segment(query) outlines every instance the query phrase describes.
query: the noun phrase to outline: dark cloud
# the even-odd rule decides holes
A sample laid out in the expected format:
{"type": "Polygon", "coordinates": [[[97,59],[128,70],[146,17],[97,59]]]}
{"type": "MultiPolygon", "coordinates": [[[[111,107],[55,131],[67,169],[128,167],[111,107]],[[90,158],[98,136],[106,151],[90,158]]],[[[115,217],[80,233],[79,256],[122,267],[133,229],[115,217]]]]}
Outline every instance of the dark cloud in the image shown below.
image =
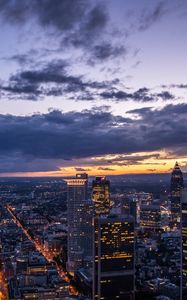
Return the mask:
{"type": "Polygon", "coordinates": [[[1,0],[0,3],[0,9],[1,15],[4,19],[4,20],[8,21],[12,23],[19,23],[21,24],[26,21],[30,11],[29,1],[27,0],[26,1],[22,0],[18,1],[10,0],[1,0]]]}
{"type": "MultiPolygon", "coordinates": [[[[84,17],[84,19],[81,18],[78,29],[77,29],[73,31],[67,36],[66,36],[64,41],[67,43],[68,42],[77,47],[78,46],[83,46],[87,48],[90,48],[90,42],[95,43],[102,34],[104,29],[105,29],[109,19],[109,17],[106,11],[106,7],[100,3],[99,3],[93,7],[92,6],[90,1],[87,1],[87,6],[89,3],[91,8],[92,7],[84,17]]],[[[94,1],[91,2],[94,3],[94,1]]]]}
{"type": "Polygon", "coordinates": [[[141,31],[147,30],[150,27],[155,23],[161,20],[161,19],[168,11],[168,10],[165,6],[165,5],[164,1],[157,3],[157,5],[152,9],[145,9],[142,14],[139,20],[139,22],[138,29],[141,31]]]}
{"type": "Polygon", "coordinates": [[[39,0],[41,1],[33,0],[21,0],[17,1],[13,0],[0,0],[0,9],[2,17],[7,21],[13,22],[17,24],[22,24],[27,22],[28,18],[35,18],[43,27],[49,26],[53,27],[61,31],[68,31],[75,27],[81,20],[85,16],[90,13],[89,8],[90,1],[82,0],[71,0],[73,1],[65,0],[52,0],[54,1],[46,0],[39,0]]]}
{"type": "Polygon", "coordinates": [[[9,99],[15,99],[40,100],[44,96],[66,96],[66,99],[71,99],[85,101],[91,101],[100,99],[105,99],[115,101],[125,101],[132,100],[138,102],[145,102],[156,101],[161,98],[164,101],[176,99],[171,93],[165,90],[158,93],[152,93],[151,90],[145,87],[141,88],[134,92],[119,90],[118,86],[120,83],[119,79],[108,81],[100,81],[102,82],[87,80],[83,76],[71,75],[68,70],[69,64],[66,60],[54,60],[47,63],[43,63],[41,67],[23,70],[11,75],[8,83],[1,84],[0,89],[1,91],[6,92],[9,99]]]}
{"type": "MultiPolygon", "coordinates": [[[[177,121],[180,116],[184,117],[184,116],[187,112],[187,104],[185,103],[181,103],[183,104],[174,105],[170,104],[159,110],[154,111],[156,112],[155,115],[157,115],[161,117],[161,119],[163,115],[164,116],[170,118],[170,116],[176,116],[176,119],[177,121]]],[[[133,113],[138,114],[138,115],[143,117],[144,119],[146,116],[146,120],[154,112],[153,108],[149,107],[145,107],[140,109],[136,109],[129,111],[129,113],[133,113]]],[[[172,119],[171,122],[173,121],[172,119]]]]}
{"type": "Polygon", "coordinates": [[[159,153],[152,153],[154,154],[149,154],[139,155],[135,154],[131,155],[118,155],[114,158],[108,159],[107,162],[108,164],[112,164],[120,166],[140,165],[149,165],[156,164],[161,165],[165,165],[165,163],[156,163],[154,160],[154,163],[149,162],[145,162],[145,160],[158,159],[162,159],[159,153]]]}
{"type": "Polygon", "coordinates": [[[186,89],[187,88],[187,84],[173,84],[172,87],[178,87],[176,88],[186,89]]]}
{"type": "MultiPolygon", "coordinates": [[[[98,90],[107,88],[117,81],[105,81],[101,82],[93,81],[87,81],[81,76],[76,76],[68,74],[66,70],[67,62],[63,60],[54,60],[54,61],[47,63],[42,67],[40,69],[26,70],[21,71],[11,76],[8,83],[0,86],[1,91],[8,92],[14,95],[22,95],[24,99],[27,94],[27,99],[34,100],[39,99],[39,96],[59,96],[70,93],[79,93],[76,95],[74,94],[74,99],[79,100],[93,100],[93,94],[88,90],[98,90]],[[82,95],[79,94],[81,91],[82,95]]],[[[13,98],[10,96],[11,100],[13,98]]],[[[17,99],[15,96],[15,100],[17,99]]]]}
{"type": "Polygon", "coordinates": [[[9,61],[14,61],[18,63],[19,65],[23,66],[27,65],[27,66],[35,62],[34,61],[32,54],[33,55],[32,51],[29,51],[29,54],[16,54],[12,56],[1,58],[2,60],[9,61]]]}
{"type": "Polygon", "coordinates": [[[124,56],[127,52],[127,49],[123,46],[114,46],[108,42],[104,43],[105,42],[101,43],[103,44],[95,45],[92,51],[94,59],[102,61],[103,60],[105,60],[109,58],[113,58],[123,54],[124,56]]]}
{"type": "Polygon", "coordinates": [[[84,27],[86,32],[89,33],[91,29],[91,31],[95,31],[96,33],[104,27],[105,27],[108,22],[109,18],[109,17],[106,11],[106,8],[102,2],[101,2],[96,5],[90,10],[87,18],[84,22],[84,27]]]}
{"type": "Polygon", "coordinates": [[[45,27],[48,26],[54,27],[60,31],[67,31],[73,29],[88,12],[88,5],[87,1],[83,0],[75,0],[71,1],[65,0],[52,0],[54,1],[46,0],[42,0],[39,2],[35,0],[32,7],[32,11],[37,17],[40,24],[45,27]]]}
{"type": "Polygon", "coordinates": [[[111,91],[106,91],[101,93],[101,94],[99,95],[105,99],[119,100],[123,100],[131,98],[129,96],[129,95],[130,94],[123,91],[119,91],[113,90],[111,91]]]}
{"type": "Polygon", "coordinates": [[[22,153],[16,152],[15,153],[11,153],[11,155],[10,156],[4,155],[0,155],[0,160],[1,164],[0,169],[0,173],[3,172],[13,172],[11,173],[18,172],[33,172],[38,171],[45,172],[49,171],[58,170],[61,164],[63,163],[62,160],[58,160],[54,159],[52,160],[39,158],[39,159],[29,155],[24,155],[23,157],[22,153]]]}
{"type": "MultiPolygon", "coordinates": [[[[14,95],[16,94],[21,95],[23,94],[28,96],[28,100],[38,100],[40,95],[41,95],[41,91],[39,90],[37,85],[35,84],[26,83],[22,82],[23,83],[19,82],[20,84],[13,83],[8,86],[1,86],[0,89],[3,91],[8,92],[14,95]]],[[[10,97],[11,99],[11,96],[10,97]]]]}
{"type": "Polygon", "coordinates": [[[173,100],[176,98],[170,92],[166,91],[165,91],[158,93],[152,93],[148,88],[144,87],[145,88],[141,88],[136,91],[131,93],[120,90],[114,90],[103,92],[99,95],[105,99],[110,99],[118,101],[124,101],[131,100],[139,102],[144,102],[157,101],[159,97],[160,98],[164,101],[169,100],[173,100]]]}
{"type": "Polygon", "coordinates": [[[174,94],[173,96],[170,92],[166,91],[162,91],[162,92],[157,94],[157,96],[163,100],[171,100],[175,99],[174,94]]]}
{"type": "Polygon", "coordinates": [[[147,171],[152,172],[156,172],[158,170],[154,169],[147,169],[147,171]]]}
{"type": "MultiPolygon", "coordinates": [[[[159,150],[164,149],[174,153],[182,153],[187,156],[187,122],[186,118],[187,112],[187,104],[180,104],[176,105],[168,105],[161,109],[155,109],[147,108],[147,110],[137,109],[138,119],[133,119],[120,116],[115,116],[105,108],[95,108],[91,110],[85,110],[81,112],[69,112],[65,113],[55,110],[45,114],[37,114],[30,116],[26,116],[0,115],[0,161],[6,162],[7,166],[6,171],[10,167],[9,171],[23,169],[28,160],[33,162],[33,168],[40,170],[40,166],[44,169],[44,162],[49,160],[50,168],[58,169],[59,165],[63,167],[63,161],[67,164],[68,160],[74,160],[81,159],[108,154],[128,155],[129,157],[122,156],[117,158],[116,164],[122,163],[126,160],[128,164],[133,160],[135,164],[143,158],[137,157],[132,158],[132,153],[145,152],[153,151],[158,153],[159,150]],[[22,157],[23,164],[20,165],[20,157],[22,157]]],[[[146,156],[144,159],[159,158],[159,154],[151,155],[151,157],[146,156]]],[[[5,171],[2,164],[0,162],[1,171],[5,171]]],[[[98,161],[95,161],[96,166],[98,161]]]]}
{"type": "Polygon", "coordinates": [[[76,172],[87,172],[91,170],[89,168],[75,167],[74,170],[75,168],[76,172]]]}
{"type": "Polygon", "coordinates": [[[167,87],[172,88],[186,89],[187,89],[187,84],[173,84],[169,85],[168,86],[166,85],[162,85],[163,88],[166,88],[164,87],[169,88],[167,87]]]}
{"type": "Polygon", "coordinates": [[[98,170],[105,171],[115,171],[115,169],[107,167],[98,167],[98,170]]]}
{"type": "Polygon", "coordinates": [[[148,113],[149,113],[152,108],[153,107],[142,107],[144,108],[129,110],[131,111],[127,111],[127,113],[135,114],[139,115],[143,114],[141,115],[148,113]]]}
{"type": "Polygon", "coordinates": [[[149,95],[149,91],[150,93],[149,89],[144,87],[145,88],[141,88],[132,94],[132,98],[137,101],[148,102],[154,99],[152,95],[149,95]]]}
{"type": "Polygon", "coordinates": [[[102,1],[99,2],[91,0],[44,0],[5,0],[0,0],[0,17],[7,23],[20,25],[22,26],[30,21],[35,21],[44,29],[43,33],[49,30],[50,34],[52,33],[64,48],[66,46],[80,47],[86,49],[91,56],[91,60],[95,60],[95,62],[99,59],[106,59],[123,54],[123,47],[119,45],[117,46],[110,43],[110,34],[107,33],[108,31],[109,16],[106,7],[102,1]],[[107,40],[106,44],[101,44],[104,35],[107,40]]]}

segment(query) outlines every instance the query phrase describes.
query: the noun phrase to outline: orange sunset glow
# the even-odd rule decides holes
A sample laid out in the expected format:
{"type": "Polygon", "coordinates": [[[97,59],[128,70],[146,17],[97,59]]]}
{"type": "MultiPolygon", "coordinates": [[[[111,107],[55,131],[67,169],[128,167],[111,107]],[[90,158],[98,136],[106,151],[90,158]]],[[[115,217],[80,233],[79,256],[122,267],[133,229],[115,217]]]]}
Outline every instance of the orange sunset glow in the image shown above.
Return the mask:
{"type": "Polygon", "coordinates": [[[85,172],[91,176],[100,175],[112,175],[135,174],[140,174],[163,173],[170,173],[176,160],[184,170],[187,164],[187,157],[179,157],[181,158],[172,157],[164,151],[159,153],[159,158],[157,157],[158,153],[153,152],[151,153],[136,153],[132,155],[124,156],[126,155],[120,155],[120,161],[117,165],[115,162],[119,157],[118,155],[108,155],[100,157],[93,157],[87,160],[85,164],[81,161],[81,163],[77,160],[75,164],[72,160],[72,165],[64,167],[59,166],[57,170],[51,170],[44,172],[27,172],[5,173],[1,174],[1,176],[9,176],[13,177],[16,176],[20,177],[24,176],[29,177],[55,177],[74,176],[75,173],[85,172]],[[147,156],[145,155],[152,156],[152,158],[146,159],[141,160],[142,156],[147,156]],[[128,157],[128,160],[125,158],[128,157]],[[134,157],[135,161],[133,162],[134,157]]]}

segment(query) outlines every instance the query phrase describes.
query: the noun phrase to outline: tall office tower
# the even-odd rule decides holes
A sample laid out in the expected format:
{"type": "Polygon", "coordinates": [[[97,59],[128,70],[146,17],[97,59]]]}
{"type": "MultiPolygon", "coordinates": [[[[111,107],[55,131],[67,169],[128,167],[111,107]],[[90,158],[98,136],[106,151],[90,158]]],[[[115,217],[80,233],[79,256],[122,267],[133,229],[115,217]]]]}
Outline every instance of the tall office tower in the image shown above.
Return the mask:
{"type": "Polygon", "coordinates": [[[120,203],[121,209],[121,214],[129,214],[130,208],[130,202],[131,198],[130,200],[129,197],[124,194],[123,197],[122,197],[120,202],[122,203],[120,203]]]}
{"type": "Polygon", "coordinates": [[[181,202],[182,204],[182,297],[183,295],[182,299],[187,299],[187,189],[185,188],[182,192],[181,202]]]}
{"type": "Polygon", "coordinates": [[[136,199],[130,199],[129,208],[129,213],[132,217],[133,215],[134,220],[134,224],[136,227],[137,223],[137,203],[136,199]]]}
{"type": "Polygon", "coordinates": [[[77,174],[76,178],[64,180],[67,184],[67,205],[68,217],[67,215],[68,221],[68,258],[67,267],[68,271],[73,273],[80,267],[84,266],[84,260],[89,254],[89,252],[91,256],[92,245],[91,240],[89,244],[88,235],[88,229],[91,233],[91,223],[92,219],[90,215],[87,216],[87,214],[90,214],[90,210],[88,210],[89,202],[87,198],[87,187],[88,177],[86,173],[82,174],[77,174]]]}
{"type": "Polygon", "coordinates": [[[168,191],[166,187],[162,187],[160,194],[160,205],[165,208],[168,209],[169,205],[169,202],[168,191]]]}
{"type": "Polygon", "coordinates": [[[94,207],[94,211],[96,217],[98,215],[109,214],[110,210],[110,184],[109,180],[106,179],[106,177],[100,176],[98,177],[96,177],[92,184],[92,199],[94,207]]]}
{"type": "Polygon", "coordinates": [[[92,224],[93,212],[93,204],[90,198],[84,206],[83,205],[82,214],[82,220],[83,222],[81,228],[82,226],[82,232],[81,234],[83,238],[82,242],[82,246],[84,250],[84,254],[82,266],[87,269],[88,268],[92,267],[93,261],[93,228],[92,224]]]}
{"type": "Polygon", "coordinates": [[[129,300],[134,299],[134,225],[133,218],[129,216],[116,216],[112,215],[106,216],[101,216],[95,217],[94,249],[93,275],[93,287],[92,291],[93,295],[93,300],[113,300],[117,299],[122,300],[129,300]]]}
{"type": "Polygon", "coordinates": [[[151,230],[159,230],[161,227],[161,216],[160,205],[158,204],[152,204],[150,205],[141,205],[140,208],[140,227],[143,228],[151,230]]]}
{"type": "Polygon", "coordinates": [[[170,194],[171,192],[171,223],[172,227],[179,228],[180,228],[181,209],[181,190],[183,187],[183,175],[181,170],[177,162],[176,163],[172,172],[171,177],[170,194]]]}

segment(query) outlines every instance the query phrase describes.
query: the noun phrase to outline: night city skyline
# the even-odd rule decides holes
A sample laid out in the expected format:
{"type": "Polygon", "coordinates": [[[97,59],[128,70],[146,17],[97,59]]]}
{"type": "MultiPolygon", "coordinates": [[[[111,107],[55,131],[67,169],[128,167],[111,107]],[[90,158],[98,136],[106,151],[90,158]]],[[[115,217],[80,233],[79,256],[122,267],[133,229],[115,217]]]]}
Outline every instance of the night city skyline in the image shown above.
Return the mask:
{"type": "Polygon", "coordinates": [[[186,120],[187,106],[187,81],[186,57],[187,49],[186,31],[187,27],[187,3],[183,0],[166,1],[131,0],[40,0],[0,0],[0,37],[1,41],[0,54],[0,176],[65,176],[72,176],[76,173],[85,172],[90,176],[105,175],[160,173],[170,173],[177,160],[183,172],[187,172],[187,124],[186,120]]]}
{"type": "Polygon", "coordinates": [[[181,0],[0,0],[0,300],[187,300],[187,70],[186,65],[187,43],[187,1],[181,0]]]}
{"type": "Polygon", "coordinates": [[[181,0],[0,0],[0,300],[187,300],[187,70],[186,66],[187,44],[187,1],[181,0]]]}

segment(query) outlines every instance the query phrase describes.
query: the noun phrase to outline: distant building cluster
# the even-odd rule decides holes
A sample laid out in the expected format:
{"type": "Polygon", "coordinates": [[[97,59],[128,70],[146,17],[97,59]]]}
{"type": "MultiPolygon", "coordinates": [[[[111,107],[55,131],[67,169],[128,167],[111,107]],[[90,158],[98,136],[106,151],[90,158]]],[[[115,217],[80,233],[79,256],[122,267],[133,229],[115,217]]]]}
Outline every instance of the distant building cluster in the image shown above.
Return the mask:
{"type": "Polygon", "coordinates": [[[170,186],[165,183],[154,191],[136,190],[136,181],[132,188],[127,187],[125,182],[119,177],[117,185],[111,185],[111,181],[104,176],[89,178],[86,173],[81,173],[72,178],[24,183],[0,183],[0,196],[1,200],[0,213],[0,300],[7,300],[66,300],[70,299],[99,300],[142,300],[146,299],[165,300],[187,300],[187,190],[180,167],[176,162],[171,175],[170,186]]]}

